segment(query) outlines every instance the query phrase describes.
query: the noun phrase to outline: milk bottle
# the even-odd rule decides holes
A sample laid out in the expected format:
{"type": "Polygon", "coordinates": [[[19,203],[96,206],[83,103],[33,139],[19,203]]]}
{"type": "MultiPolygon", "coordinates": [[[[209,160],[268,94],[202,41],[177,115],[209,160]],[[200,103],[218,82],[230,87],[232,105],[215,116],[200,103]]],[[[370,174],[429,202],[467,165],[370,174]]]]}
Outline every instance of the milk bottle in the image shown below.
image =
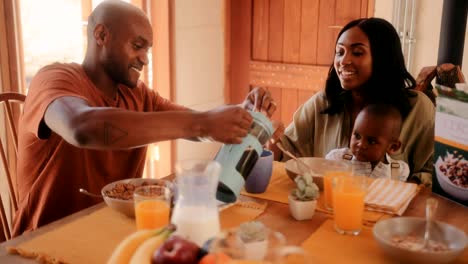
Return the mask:
{"type": "Polygon", "coordinates": [[[177,196],[175,206],[172,215],[171,222],[177,226],[176,234],[186,238],[202,246],[205,241],[217,235],[220,231],[219,214],[215,197],[219,174],[221,167],[217,161],[190,160],[179,162],[176,167],[177,196]]]}

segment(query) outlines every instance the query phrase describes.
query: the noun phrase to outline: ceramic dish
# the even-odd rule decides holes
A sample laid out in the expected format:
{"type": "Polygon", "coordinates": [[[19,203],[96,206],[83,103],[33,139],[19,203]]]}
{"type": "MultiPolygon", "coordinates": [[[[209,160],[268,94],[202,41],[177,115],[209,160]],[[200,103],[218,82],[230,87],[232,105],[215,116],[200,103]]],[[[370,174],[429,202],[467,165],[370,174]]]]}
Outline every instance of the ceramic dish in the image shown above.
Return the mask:
{"type": "MultiPolygon", "coordinates": [[[[435,164],[435,168],[437,179],[442,189],[447,193],[454,197],[459,199],[463,201],[468,201],[468,188],[466,188],[459,186],[452,182],[446,174],[440,170],[441,166],[443,165],[443,161],[441,157],[440,156],[435,164]]],[[[465,163],[466,165],[466,161],[464,161],[465,163]]]]}
{"type": "Polygon", "coordinates": [[[435,222],[439,238],[443,241],[436,242],[443,242],[448,248],[447,250],[438,252],[423,250],[418,250],[399,247],[392,240],[396,237],[405,237],[412,236],[423,237],[425,223],[425,219],[417,217],[396,217],[380,221],[373,227],[373,236],[382,250],[389,256],[400,263],[423,263],[427,264],[438,263],[449,263],[455,260],[464,250],[467,245],[467,238],[465,233],[461,230],[451,225],[440,222],[435,222]]]}
{"type": "Polygon", "coordinates": [[[131,179],[126,179],[113,182],[108,184],[102,188],[101,193],[103,197],[106,204],[113,209],[122,213],[129,217],[134,218],[135,214],[134,209],[133,190],[131,189],[144,185],[161,185],[170,187],[171,183],[168,181],[156,179],[136,178],[131,179]]]}

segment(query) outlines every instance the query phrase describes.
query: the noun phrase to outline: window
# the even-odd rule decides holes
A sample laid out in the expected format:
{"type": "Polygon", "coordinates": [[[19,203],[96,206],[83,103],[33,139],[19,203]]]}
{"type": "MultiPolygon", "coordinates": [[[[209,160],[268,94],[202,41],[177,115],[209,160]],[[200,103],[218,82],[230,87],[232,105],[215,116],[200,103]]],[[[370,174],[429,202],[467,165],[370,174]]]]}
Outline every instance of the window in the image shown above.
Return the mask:
{"type": "Polygon", "coordinates": [[[93,8],[104,0],[43,0],[39,1],[35,0],[22,0],[20,2],[23,50],[24,77],[26,81],[26,87],[28,87],[31,79],[40,68],[54,62],[74,62],[81,63],[84,57],[85,49],[87,18],[91,10],[85,10],[90,1],[93,8]]]}

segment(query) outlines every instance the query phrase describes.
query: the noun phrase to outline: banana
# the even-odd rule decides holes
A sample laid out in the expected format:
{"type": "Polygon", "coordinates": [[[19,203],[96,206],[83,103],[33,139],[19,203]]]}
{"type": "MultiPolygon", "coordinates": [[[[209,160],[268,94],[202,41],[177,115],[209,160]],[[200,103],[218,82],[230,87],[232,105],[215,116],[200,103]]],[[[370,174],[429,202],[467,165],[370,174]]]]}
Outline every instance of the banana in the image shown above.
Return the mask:
{"type": "Polygon", "coordinates": [[[131,258],[129,264],[150,264],[151,262],[152,255],[156,249],[158,249],[169,236],[173,231],[174,230],[165,230],[159,235],[150,238],[143,242],[137,249],[131,258]]]}
{"type": "Polygon", "coordinates": [[[140,230],[133,233],[128,236],[122,241],[120,243],[114,250],[112,254],[107,263],[110,264],[128,264],[129,261],[137,248],[145,241],[151,237],[155,236],[157,237],[167,229],[164,227],[159,229],[153,230],[140,230]]]}

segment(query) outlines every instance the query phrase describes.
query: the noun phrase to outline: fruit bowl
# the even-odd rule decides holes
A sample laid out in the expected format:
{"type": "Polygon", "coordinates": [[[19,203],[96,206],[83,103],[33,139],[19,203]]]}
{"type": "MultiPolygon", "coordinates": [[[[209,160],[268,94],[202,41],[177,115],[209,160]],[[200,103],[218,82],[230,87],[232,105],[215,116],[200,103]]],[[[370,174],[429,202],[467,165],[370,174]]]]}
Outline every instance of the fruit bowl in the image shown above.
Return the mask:
{"type": "Polygon", "coordinates": [[[124,214],[129,217],[134,218],[135,216],[134,207],[133,192],[135,188],[145,185],[155,185],[166,186],[171,188],[172,184],[171,182],[165,180],[144,178],[134,178],[130,179],[126,179],[113,182],[106,185],[101,189],[101,193],[106,204],[111,208],[119,212],[124,214]]]}
{"type": "MultiPolygon", "coordinates": [[[[349,166],[345,162],[341,161],[333,160],[329,160],[324,158],[316,157],[301,157],[297,159],[302,161],[306,164],[312,169],[311,174],[315,183],[316,183],[320,190],[323,190],[323,176],[326,171],[334,170],[337,171],[341,170],[345,171],[349,170],[349,166]]],[[[298,164],[293,158],[285,162],[285,168],[286,172],[290,179],[294,181],[296,177],[300,172],[298,164]]]]}
{"type": "Polygon", "coordinates": [[[465,233],[461,230],[451,225],[440,222],[435,222],[439,235],[439,239],[443,240],[448,248],[446,251],[441,251],[421,250],[421,247],[416,247],[404,246],[397,246],[394,241],[395,237],[407,237],[412,236],[422,240],[425,224],[425,219],[417,217],[396,217],[380,221],[373,227],[373,235],[379,246],[387,255],[391,257],[399,263],[424,263],[428,264],[435,263],[449,263],[453,261],[461,255],[467,245],[467,238],[465,233]]]}

